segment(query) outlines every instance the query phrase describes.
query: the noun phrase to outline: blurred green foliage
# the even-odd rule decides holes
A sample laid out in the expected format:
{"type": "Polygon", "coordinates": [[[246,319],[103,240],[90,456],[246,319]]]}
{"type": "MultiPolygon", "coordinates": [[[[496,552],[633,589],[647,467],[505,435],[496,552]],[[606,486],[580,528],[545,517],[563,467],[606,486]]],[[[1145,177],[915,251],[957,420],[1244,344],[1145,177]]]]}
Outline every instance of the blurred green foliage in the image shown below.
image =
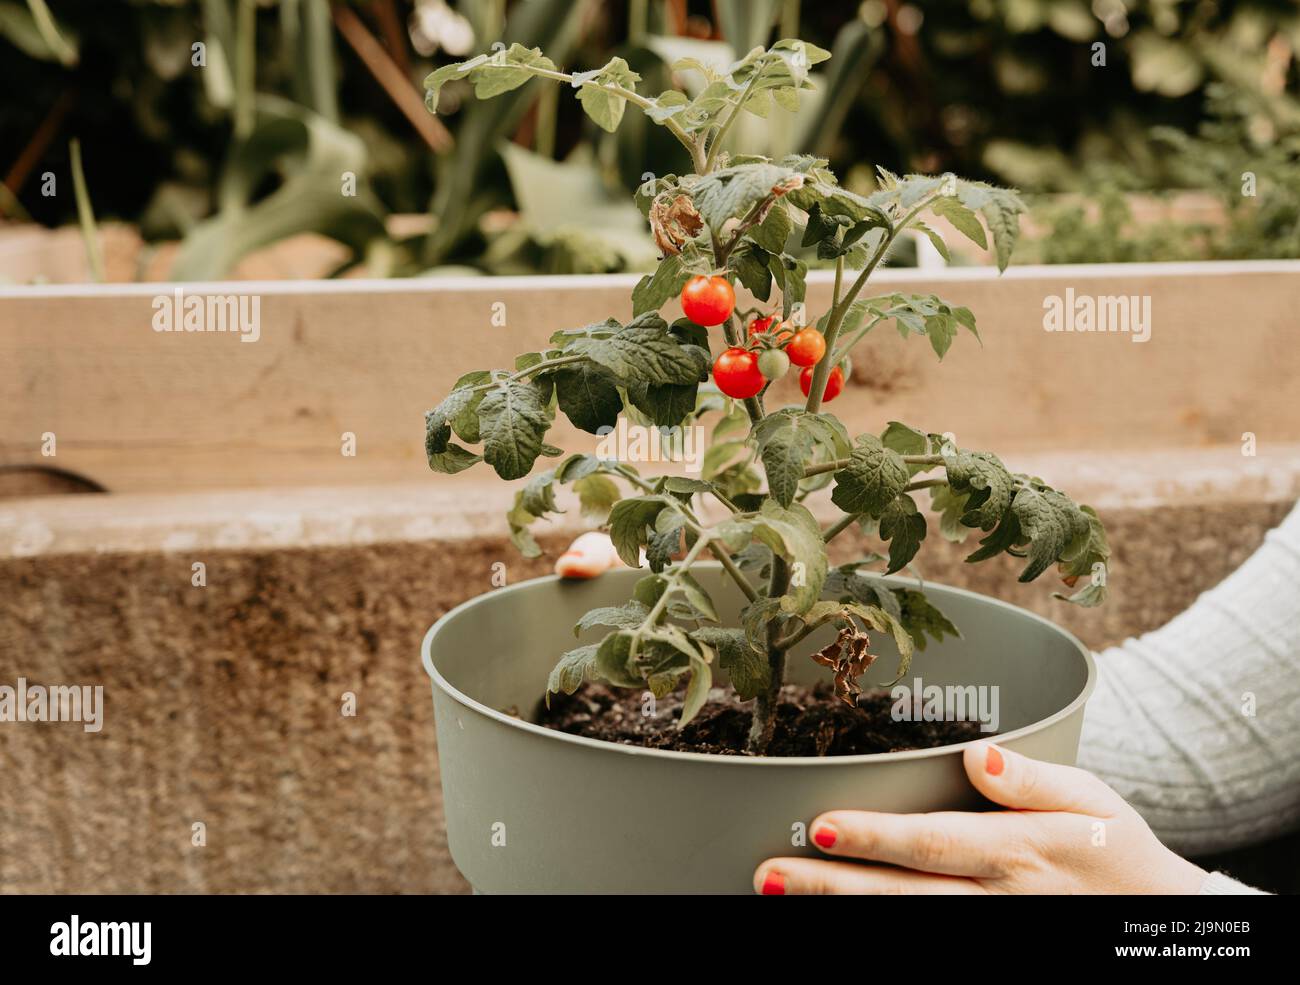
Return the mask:
{"type": "MultiPolygon", "coordinates": [[[[1039,193],[1075,193],[1089,202],[1042,203],[1035,214],[1045,236],[1024,246],[1027,258],[1055,262],[1300,255],[1300,102],[1296,101],[1300,8],[1293,0],[967,0],[817,4],[778,0],[369,0],[346,5],[415,99],[427,71],[500,42],[542,46],[568,68],[581,71],[623,56],[651,94],[669,87],[673,63],[685,57],[723,63],[778,36],[801,36],[835,53],[815,74],[820,92],[796,114],[747,115],[729,138],[773,155],[805,150],[829,157],[849,186],[869,191],[875,164],[900,172],[953,171],[1039,193]],[[1198,190],[1220,203],[1220,222],[1152,226],[1133,217],[1122,192],[1198,190]]],[[[13,195],[0,193],[0,211],[52,225],[76,221],[73,195],[42,196],[41,174],[69,175],[68,139],[79,138],[96,217],[137,223],[148,240],[184,239],[175,276],[219,277],[247,251],[304,231],[332,236],[375,274],[642,270],[654,252],[632,209],[632,193],[646,176],[680,172],[687,163],[669,134],[630,113],[612,135],[593,125],[571,101],[534,82],[487,105],[467,99],[463,84],[448,84],[439,110],[452,139],[435,154],[403,104],[344,39],[328,0],[0,0],[1,172],[13,195]],[[431,214],[429,227],[397,234],[391,215],[431,214]],[[355,195],[342,194],[343,173],[355,174],[355,195]]]]}

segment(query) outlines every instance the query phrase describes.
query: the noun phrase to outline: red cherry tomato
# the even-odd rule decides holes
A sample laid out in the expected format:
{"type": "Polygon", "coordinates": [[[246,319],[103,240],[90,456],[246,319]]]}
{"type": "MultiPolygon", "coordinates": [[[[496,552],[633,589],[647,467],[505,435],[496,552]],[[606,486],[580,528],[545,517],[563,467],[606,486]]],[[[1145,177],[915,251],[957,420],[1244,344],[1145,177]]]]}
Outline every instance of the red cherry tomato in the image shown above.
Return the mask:
{"type": "Polygon", "coordinates": [[[718,358],[713,367],[714,380],[720,390],[728,396],[737,399],[744,399],[757,395],[767,382],[758,368],[758,358],[754,353],[737,347],[726,349],[718,358]]]}
{"type": "Polygon", "coordinates": [[[735,293],[730,283],[723,276],[701,276],[692,277],[684,287],[681,294],[681,306],[686,317],[697,324],[704,326],[718,326],[729,318],[735,306],[735,293]]]}
{"type": "MultiPolygon", "coordinates": [[[[842,370],[838,365],[831,369],[823,395],[823,402],[829,402],[841,393],[844,385],[844,375],[842,370]]],[[[807,366],[800,374],[800,384],[801,390],[806,397],[810,393],[815,366],[807,366]]]]}
{"type": "Polygon", "coordinates": [[[814,365],[822,359],[826,351],[825,339],[821,332],[811,327],[806,327],[797,332],[789,343],[786,351],[793,364],[806,367],[814,365]]]}
{"type": "Polygon", "coordinates": [[[761,334],[769,329],[774,322],[776,317],[775,315],[771,315],[755,319],[749,323],[748,332],[750,336],[761,334]]]}

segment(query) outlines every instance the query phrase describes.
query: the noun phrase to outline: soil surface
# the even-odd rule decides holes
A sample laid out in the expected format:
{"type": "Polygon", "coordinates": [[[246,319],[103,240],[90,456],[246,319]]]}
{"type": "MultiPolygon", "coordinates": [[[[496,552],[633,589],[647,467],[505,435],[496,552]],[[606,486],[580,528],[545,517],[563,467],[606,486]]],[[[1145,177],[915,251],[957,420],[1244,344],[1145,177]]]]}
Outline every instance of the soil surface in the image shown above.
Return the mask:
{"type": "MultiPolygon", "coordinates": [[[[678,751],[745,756],[745,744],[750,725],[753,702],[742,702],[730,689],[713,688],[704,707],[684,729],[676,725],[682,697],[677,693],[657,700],[653,717],[642,712],[643,691],[615,689],[588,681],[572,695],[552,694],[549,710],[542,701],[533,720],[557,731],[623,744],[678,751]]],[[[787,685],[782,688],[775,734],[767,755],[776,757],[857,755],[937,747],[992,735],[980,732],[978,722],[895,722],[890,713],[892,702],[887,691],[864,692],[856,709],[835,698],[827,684],[815,686],[787,685]]]]}

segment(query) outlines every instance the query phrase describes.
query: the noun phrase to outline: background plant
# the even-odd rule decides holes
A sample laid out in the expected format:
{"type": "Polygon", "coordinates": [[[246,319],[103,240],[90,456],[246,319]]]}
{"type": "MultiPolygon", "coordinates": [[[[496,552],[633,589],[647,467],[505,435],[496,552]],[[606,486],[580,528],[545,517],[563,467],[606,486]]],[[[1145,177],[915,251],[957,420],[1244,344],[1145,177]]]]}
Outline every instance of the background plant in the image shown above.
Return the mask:
{"type": "MultiPolygon", "coordinates": [[[[332,237],[348,249],[335,274],[363,265],[369,274],[401,276],[443,271],[501,273],[637,270],[653,265],[652,246],[637,225],[631,197],[644,172],[679,173],[688,165],[683,148],[655,122],[632,116],[614,133],[604,131],[548,86],[521,86],[486,111],[461,83],[446,87],[441,125],[417,126],[417,80],[442,61],[501,42],[538,46],[580,72],[621,56],[652,91],[702,84],[695,75],[673,80],[672,63],[685,56],[724,66],[774,35],[802,36],[833,52],[798,115],[740,119],[727,140],[774,159],[797,152],[827,158],[861,194],[877,189],[870,159],[898,173],[952,171],[1041,193],[1191,188],[1226,197],[1237,192],[1240,177],[1193,166],[1231,154],[1245,169],[1260,170],[1287,138],[1285,103],[1294,101],[1300,10],[1288,0],[1212,4],[1180,0],[989,0],[924,5],[887,0],[847,4],[802,4],[797,0],[217,0],[117,0],[110,8],[77,0],[0,0],[0,81],[15,97],[0,105],[0,215],[57,226],[77,220],[73,195],[41,196],[42,173],[70,174],[69,138],[82,142],[88,188],[98,219],[134,223],[150,243],[184,242],[175,277],[222,277],[249,251],[308,231],[332,237]],[[1208,98],[1221,90],[1236,106],[1247,141],[1214,126],[1208,98]],[[1152,128],[1193,138],[1196,144],[1173,154],[1152,128]],[[358,174],[359,196],[340,198],[338,176],[345,169],[358,174]],[[188,61],[196,40],[207,45],[208,65],[198,70],[188,61]],[[430,223],[392,223],[394,214],[429,214],[430,223]],[[1091,64],[1093,44],[1106,45],[1106,66],[1091,64]],[[550,198],[527,194],[540,181],[556,189],[550,198]],[[387,87],[375,76],[375,63],[387,67],[387,87]],[[354,46],[366,36],[372,63],[354,46]]],[[[1231,233],[1217,239],[1170,235],[1152,243],[1140,228],[1107,244],[1107,226],[1083,231],[1066,215],[1061,253],[1084,261],[1179,243],[1205,249],[1196,256],[1289,256],[1295,227],[1267,189],[1255,204],[1232,200],[1231,233]]],[[[1291,189],[1291,166],[1270,189],[1291,189]]]]}
{"type": "MultiPolygon", "coordinates": [[[[852,704],[871,660],[870,633],[888,633],[899,650],[903,674],[915,649],[957,630],[917,589],[881,579],[911,563],[929,529],[915,496],[929,494],[943,536],[960,541],[976,530],[983,534],[971,562],[1007,553],[1024,558],[1023,582],[1057,565],[1068,582],[1089,579],[1068,601],[1094,606],[1105,596],[1106,539],[1097,515],[1034,477],[1010,473],[993,454],[958,448],[935,432],[892,421],[881,433],[854,437],[822,406],[829,376],[867,332],[887,321],[906,337],[924,336],[940,360],[962,330],[979,339],[973,312],[930,295],[865,296],[866,283],[906,230],[917,230],[947,250],[924,217],[938,214],[1006,266],[1014,247],[1023,205],[1015,192],[953,176],[879,174],[880,189],[867,197],[840,186],[824,159],[808,155],[770,157],[730,152],[725,139],[743,117],[798,112],[811,72],[830,53],[804,41],[784,40],[754,49],[721,72],[689,58],[674,67],[703,77],[693,96],[673,88],[649,96],[638,89],[642,80],[620,56],[588,73],[565,72],[540,50],[519,45],[438,69],[426,80],[429,107],[437,108],[442,86],[464,80],[484,99],[509,93],[539,78],[570,86],[590,119],[609,133],[617,131],[629,103],[673,136],[691,163],[691,171],[646,180],[636,192],[664,258],[632,291],[633,318],[560,330],[543,351],[524,353],[511,368],[468,372],[426,419],[426,448],[431,469],[454,474],[485,460],[504,480],[525,478],[539,459],[563,454],[544,441],[557,409],[583,430],[596,433],[625,415],[649,426],[672,426],[718,416],[702,478],[645,477],[627,463],[578,454],[531,478],[518,493],[508,519],[514,540],[528,554],[538,553],[529,526],[556,509],[556,487],[571,486],[587,516],[604,519],[621,559],[639,568],[643,551],[650,571],[624,605],[593,609],[574,628],[607,627],[603,641],[564,653],[548,681],[548,692],[572,692],[589,678],[665,694],[685,683],[683,723],[704,705],[717,664],[743,699],[756,699],[749,750],[761,754],[771,740],[787,653],[817,628],[832,624],[839,635],[814,658],[833,669],[838,697],[852,704]],[[815,324],[825,343],[802,406],[767,409],[764,390],[736,401],[706,385],[712,360],[710,330],[685,318],[669,324],[658,312],[695,278],[708,275],[739,282],[764,302],[779,292],[784,318],[805,298],[806,263],[788,251],[796,243],[836,266],[832,304],[815,324]],[[707,556],[716,559],[747,599],[739,626],[725,626],[692,567],[707,556]],[[886,543],[888,554],[831,570],[825,545],[853,524],[886,543]],[[823,530],[803,501],[828,484],[842,518],[823,530]],[[696,509],[698,497],[712,497],[728,511],[721,523],[706,523],[696,509]]],[[[732,300],[719,327],[729,350],[744,349],[747,333],[732,300]]]]}

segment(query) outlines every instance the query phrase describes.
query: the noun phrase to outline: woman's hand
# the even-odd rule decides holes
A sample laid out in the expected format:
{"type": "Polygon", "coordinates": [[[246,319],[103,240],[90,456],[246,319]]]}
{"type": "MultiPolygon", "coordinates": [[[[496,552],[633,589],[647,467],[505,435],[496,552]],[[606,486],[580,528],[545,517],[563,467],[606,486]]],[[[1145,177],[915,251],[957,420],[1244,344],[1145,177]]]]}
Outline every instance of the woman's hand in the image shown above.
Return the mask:
{"type": "Polygon", "coordinates": [[[810,827],[811,840],[828,855],[853,861],[788,858],[767,859],[755,872],[754,887],[760,894],[1072,894],[1197,893],[1207,873],[1163,846],[1135,810],[1103,782],[1085,770],[1040,762],[990,744],[979,744],[964,751],[964,766],[974,786],[989,799],[1009,809],[995,812],[941,812],[909,815],[855,811],[835,811],[820,815],[810,827]]]}

